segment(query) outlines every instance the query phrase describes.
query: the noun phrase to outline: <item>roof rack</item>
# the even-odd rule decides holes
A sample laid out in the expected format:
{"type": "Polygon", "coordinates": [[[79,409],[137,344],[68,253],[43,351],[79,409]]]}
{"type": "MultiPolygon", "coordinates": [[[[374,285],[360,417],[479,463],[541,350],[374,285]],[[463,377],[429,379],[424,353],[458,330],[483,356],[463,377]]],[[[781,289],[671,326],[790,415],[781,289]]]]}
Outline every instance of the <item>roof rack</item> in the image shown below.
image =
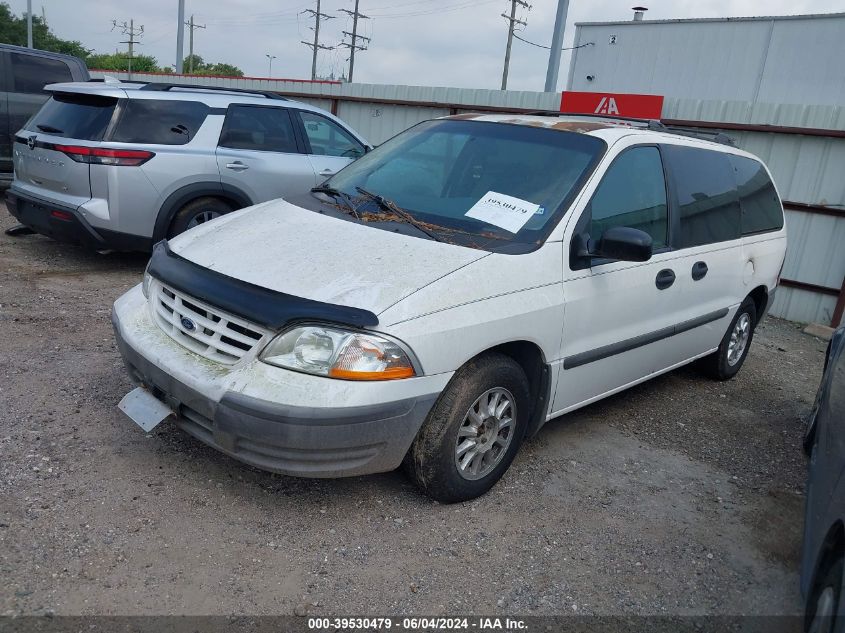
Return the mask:
{"type": "Polygon", "coordinates": [[[239,88],[230,88],[218,86],[186,84],[166,83],[146,83],[138,90],[159,91],[182,90],[194,91],[208,91],[234,93],[240,93],[261,96],[273,100],[277,100],[288,101],[288,99],[276,93],[262,90],[254,90],[239,88]]]}
{"type": "Polygon", "coordinates": [[[555,117],[569,116],[600,119],[610,122],[621,122],[637,124],[644,129],[712,141],[729,146],[736,146],[732,138],[721,132],[665,124],[657,119],[649,119],[592,113],[575,113],[544,110],[525,112],[524,114],[555,117]]]}

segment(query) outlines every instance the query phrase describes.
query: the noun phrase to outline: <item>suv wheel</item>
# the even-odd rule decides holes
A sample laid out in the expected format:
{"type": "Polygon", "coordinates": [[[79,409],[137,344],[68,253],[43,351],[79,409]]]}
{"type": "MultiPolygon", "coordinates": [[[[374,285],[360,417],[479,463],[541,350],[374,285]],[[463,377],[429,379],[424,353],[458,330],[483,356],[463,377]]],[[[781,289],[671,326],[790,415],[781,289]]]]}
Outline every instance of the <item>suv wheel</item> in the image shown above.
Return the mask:
{"type": "Polygon", "coordinates": [[[458,371],[437,401],[411,447],[403,465],[410,476],[424,492],[434,499],[446,503],[469,500],[484,494],[498,481],[510,465],[523,440],[528,423],[530,406],[528,381],[521,367],[511,358],[502,354],[490,353],[471,361],[458,371]]]}
{"type": "Polygon", "coordinates": [[[738,309],[721,342],[717,351],[701,360],[700,365],[707,374],[717,380],[728,380],[738,373],[744,362],[752,342],[754,330],[756,323],[756,307],[754,301],[750,298],[746,298],[738,309]]]}
{"type": "Polygon", "coordinates": [[[188,203],[175,214],[171,222],[167,237],[171,238],[181,233],[232,211],[232,207],[220,199],[212,197],[202,197],[188,203]]]}
{"type": "Polygon", "coordinates": [[[838,605],[841,598],[840,591],[842,581],[843,565],[843,559],[840,557],[827,564],[823,574],[814,587],[807,603],[805,615],[805,632],[810,633],[830,633],[833,629],[838,609],[838,605]]]}

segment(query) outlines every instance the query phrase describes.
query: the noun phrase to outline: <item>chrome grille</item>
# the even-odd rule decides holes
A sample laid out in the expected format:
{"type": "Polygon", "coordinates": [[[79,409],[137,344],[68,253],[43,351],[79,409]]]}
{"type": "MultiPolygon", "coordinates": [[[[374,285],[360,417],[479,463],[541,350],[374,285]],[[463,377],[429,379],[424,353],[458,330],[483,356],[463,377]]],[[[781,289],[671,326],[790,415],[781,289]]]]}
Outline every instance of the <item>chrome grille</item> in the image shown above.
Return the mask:
{"type": "Polygon", "coordinates": [[[154,316],[158,324],[167,334],[192,351],[212,360],[227,364],[235,363],[256,347],[269,332],[262,329],[246,321],[224,313],[220,310],[159,283],[153,283],[151,290],[151,303],[154,316]]]}

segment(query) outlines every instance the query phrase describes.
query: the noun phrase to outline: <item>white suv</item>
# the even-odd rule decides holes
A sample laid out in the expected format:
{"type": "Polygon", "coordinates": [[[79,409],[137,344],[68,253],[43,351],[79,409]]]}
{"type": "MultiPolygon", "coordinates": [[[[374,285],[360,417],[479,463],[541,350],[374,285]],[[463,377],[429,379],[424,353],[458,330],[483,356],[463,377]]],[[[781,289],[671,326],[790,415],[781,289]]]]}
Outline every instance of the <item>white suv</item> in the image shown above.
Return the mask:
{"type": "Polygon", "coordinates": [[[731,146],[680,135],[655,124],[541,116],[461,115],[419,124],[375,149],[305,196],[263,204],[234,213],[157,246],[143,282],[115,302],[113,317],[118,344],[133,379],[140,385],[120,406],[146,430],[169,416],[188,433],[234,457],[264,469],[300,476],[333,477],[391,470],[402,464],[429,495],[446,503],[482,495],[504,474],[522,442],[548,420],[694,360],[716,379],[729,379],[742,367],[755,327],[772,301],[786,249],[783,209],[767,168],[756,158],[731,146]]]}
{"type": "Polygon", "coordinates": [[[304,193],[370,149],[360,136],[327,111],[268,92],[156,83],[154,84],[112,82],[84,82],[53,84],[44,88],[53,95],[15,136],[13,155],[15,178],[7,196],[7,208],[25,227],[57,239],[76,242],[102,250],[150,250],[154,243],[231,211],[275,198],[304,193]]]}

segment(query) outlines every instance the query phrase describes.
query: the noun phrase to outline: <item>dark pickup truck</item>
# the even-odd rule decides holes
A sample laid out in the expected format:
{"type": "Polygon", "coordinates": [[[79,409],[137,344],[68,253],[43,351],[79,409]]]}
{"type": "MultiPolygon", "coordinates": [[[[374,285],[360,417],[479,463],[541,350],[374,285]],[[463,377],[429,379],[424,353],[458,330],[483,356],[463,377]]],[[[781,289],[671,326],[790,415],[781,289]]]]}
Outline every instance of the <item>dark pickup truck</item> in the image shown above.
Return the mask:
{"type": "Polygon", "coordinates": [[[28,119],[39,110],[42,104],[49,98],[49,94],[42,90],[45,85],[59,82],[88,81],[90,77],[85,63],[79,58],[62,54],[5,44],[0,44],[0,186],[7,185],[11,182],[13,173],[12,154],[15,133],[22,128],[28,119]]]}

